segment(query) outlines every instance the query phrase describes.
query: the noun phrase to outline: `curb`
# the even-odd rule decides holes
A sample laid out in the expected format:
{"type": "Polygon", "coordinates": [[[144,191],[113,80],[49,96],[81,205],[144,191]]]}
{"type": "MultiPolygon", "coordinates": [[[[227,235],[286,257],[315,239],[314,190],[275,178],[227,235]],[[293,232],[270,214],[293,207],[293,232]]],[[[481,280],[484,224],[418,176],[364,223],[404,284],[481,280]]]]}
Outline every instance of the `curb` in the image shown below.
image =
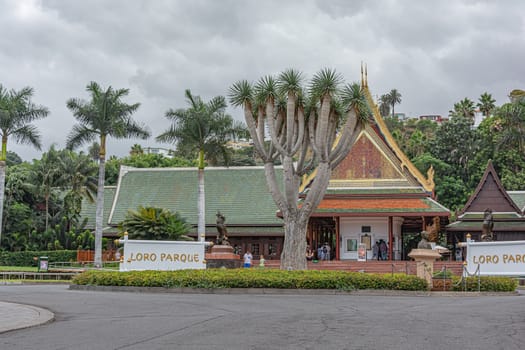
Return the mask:
{"type": "Polygon", "coordinates": [[[54,321],[55,315],[51,311],[38,307],[30,305],[5,302],[0,302],[0,309],[3,311],[0,314],[0,334],[10,331],[33,327],[45,324],[54,321]]]}
{"type": "Polygon", "coordinates": [[[329,289],[288,289],[266,288],[212,288],[208,289],[202,288],[180,288],[146,287],[112,286],[81,285],[70,284],[69,290],[90,291],[121,292],[144,293],[167,293],[190,294],[213,294],[236,295],[242,294],[255,295],[345,295],[368,296],[396,296],[419,297],[465,297],[488,296],[519,296],[519,292],[456,292],[422,291],[371,290],[362,290],[348,291],[329,289]]]}

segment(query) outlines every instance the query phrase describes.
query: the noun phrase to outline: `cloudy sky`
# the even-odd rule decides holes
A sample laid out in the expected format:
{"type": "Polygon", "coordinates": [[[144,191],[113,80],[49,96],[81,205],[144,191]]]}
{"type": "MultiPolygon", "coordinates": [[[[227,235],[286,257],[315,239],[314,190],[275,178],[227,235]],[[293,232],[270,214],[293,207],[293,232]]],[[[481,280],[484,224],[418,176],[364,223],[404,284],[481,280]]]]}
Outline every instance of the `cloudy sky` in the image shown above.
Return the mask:
{"type": "MultiPolygon", "coordinates": [[[[36,124],[42,135],[44,152],[53,144],[63,149],[67,135],[76,121],[64,104],[70,97],[89,98],[84,88],[92,80],[106,87],[130,88],[129,103],[142,103],[134,119],[148,125],[154,137],[170,126],[164,116],[166,109],[185,107],[184,90],[188,89],[207,100],[218,95],[226,95],[231,84],[242,79],[254,81],[265,75],[278,73],[287,68],[297,68],[309,78],[323,67],[334,68],[344,76],[346,82],[359,81],[361,60],[367,63],[370,90],[375,97],[396,88],[402,93],[402,102],[395,110],[409,115],[436,114],[447,115],[454,103],[466,97],[476,101],[482,92],[492,93],[498,105],[508,102],[507,94],[513,89],[525,89],[525,0],[494,1],[452,0],[448,1],[396,0],[373,1],[319,0],[278,1],[226,0],[147,1],[135,0],[0,0],[0,85],[17,90],[29,85],[35,89],[34,102],[48,107],[51,115],[36,124]]],[[[152,140],[110,140],[108,153],[124,157],[132,144],[168,147],[152,140]]],[[[40,152],[11,140],[7,149],[17,152],[24,159],[40,158],[40,152]]],[[[228,112],[238,119],[242,118],[241,110],[230,108],[228,112]]]]}

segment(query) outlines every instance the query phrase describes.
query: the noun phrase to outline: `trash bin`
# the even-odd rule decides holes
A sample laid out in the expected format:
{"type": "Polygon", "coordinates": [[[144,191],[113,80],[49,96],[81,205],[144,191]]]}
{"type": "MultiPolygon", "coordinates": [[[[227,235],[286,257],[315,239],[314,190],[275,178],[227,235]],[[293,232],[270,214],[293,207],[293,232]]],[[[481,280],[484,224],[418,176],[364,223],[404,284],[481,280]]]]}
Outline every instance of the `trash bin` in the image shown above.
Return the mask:
{"type": "Polygon", "coordinates": [[[39,257],[38,266],[38,272],[47,272],[48,270],[48,257],[44,256],[40,256],[42,257],[39,257]]]}

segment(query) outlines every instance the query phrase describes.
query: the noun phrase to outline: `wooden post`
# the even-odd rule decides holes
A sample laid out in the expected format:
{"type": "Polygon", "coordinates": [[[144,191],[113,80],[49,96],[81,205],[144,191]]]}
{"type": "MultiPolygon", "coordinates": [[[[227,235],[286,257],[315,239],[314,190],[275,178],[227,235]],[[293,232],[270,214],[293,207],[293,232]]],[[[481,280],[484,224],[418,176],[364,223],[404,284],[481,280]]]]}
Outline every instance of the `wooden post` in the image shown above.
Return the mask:
{"type": "Polygon", "coordinates": [[[394,217],[390,216],[388,218],[388,232],[389,236],[388,251],[388,257],[391,262],[392,258],[393,242],[393,218],[394,217]]]}

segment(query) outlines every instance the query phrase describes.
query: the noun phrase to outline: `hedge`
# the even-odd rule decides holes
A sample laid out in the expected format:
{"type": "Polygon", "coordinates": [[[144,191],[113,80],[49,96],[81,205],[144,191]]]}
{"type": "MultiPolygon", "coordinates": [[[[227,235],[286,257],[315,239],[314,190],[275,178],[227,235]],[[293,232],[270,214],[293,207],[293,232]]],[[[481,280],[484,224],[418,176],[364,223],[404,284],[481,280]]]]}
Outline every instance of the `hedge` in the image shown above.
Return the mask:
{"type": "MultiPolygon", "coordinates": [[[[479,291],[484,292],[511,292],[515,291],[518,285],[518,281],[515,279],[507,277],[484,276],[480,276],[479,279],[480,282],[479,287],[479,291]]],[[[478,277],[467,277],[465,282],[458,277],[453,279],[453,291],[464,291],[464,287],[466,287],[466,291],[478,291],[478,277]]]]}
{"type": "Polygon", "coordinates": [[[59,250],[55,251],[24,251],[14,252],[0,251],[0,265],[7,266],[37,266],[37,260],[34,259],[34,257],[40,257],[44,256],[48,257],[49,262],[63,262],[76,261],[77,254],[77,250],[59,250]]]}
{"type": "Polygon", "coordinates": [[[367,274],[355,272],[333,271],[292,271],[248,269],[208,269],[204,270],[152,271],[132,271],[128,272],[106,271],[87,271],[78,275],[71,282],[80,285],[119,286],[159,287],[170,288],[273,288],[296,289],[327,289],[348,290],[371,289],[400,290],[409,290],[416,291],[427,290],[427,284],[425,280],[412,275],[398,274],[367,274]]]}

